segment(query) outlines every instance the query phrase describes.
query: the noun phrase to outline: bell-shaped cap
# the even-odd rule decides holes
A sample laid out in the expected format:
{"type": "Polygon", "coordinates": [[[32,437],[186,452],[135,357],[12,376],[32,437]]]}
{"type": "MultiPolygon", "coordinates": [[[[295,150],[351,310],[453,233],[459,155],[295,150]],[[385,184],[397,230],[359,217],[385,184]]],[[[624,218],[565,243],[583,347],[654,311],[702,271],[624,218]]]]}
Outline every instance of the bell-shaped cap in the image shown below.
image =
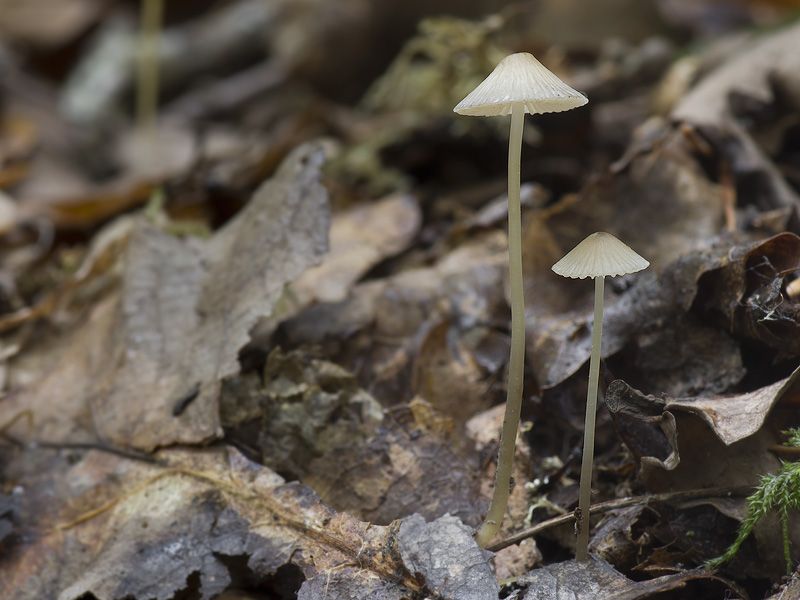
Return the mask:
{"type": "Polygon", "coordinates": [[[646,268],[650,263],[614,236],[605,232],[597,232],[590,235],[551,267],[554,272],[564,277],[575,278],[614,276],[637,272],[646,268]]]}
{"type": "Polygon", "coordinates": [[[470,116],[486,116],[509,115],[514,104],[523,103],[525,112],[532,114],[566,111],[586,104],[588,100],[584,95],[568,86],[529,53],[516,53],[508,56],[499,63],[492,73],[454,108],[455,113],[470,116]]]}

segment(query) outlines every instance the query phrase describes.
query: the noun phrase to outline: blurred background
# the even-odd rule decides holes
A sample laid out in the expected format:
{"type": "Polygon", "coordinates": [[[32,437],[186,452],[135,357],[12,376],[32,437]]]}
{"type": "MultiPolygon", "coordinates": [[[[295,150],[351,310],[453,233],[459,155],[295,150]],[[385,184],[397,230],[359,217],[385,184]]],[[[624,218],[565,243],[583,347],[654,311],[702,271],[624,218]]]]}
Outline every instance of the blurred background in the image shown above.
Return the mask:
{"type": "Polygon", "coordinates": [[[137,53],[143,4],[126,0],[0,0],[0,190],[4,191],[2,232],[34,217],[44,217],[58,233],[87,231],[117,213],[144,203],[153,184],[169,182],[168,209],[173,215],[218,225],[236,211],[251,188],[271,171],[290,148],[307,139],[326,135],[343,144],[344,152],[332,169],[334,200],[345,202],[415,185],[436,193],[502,172],[503,126],[455,119],[450,110],[507,52],[529,51],[592,100],[586,112],[542,118],[525,136],[529,146],[549,149],[546,154],[526,154],[525,177],[544,183],[555,196],[578,189],[590,170],[602,169],[620,156],[634,127],[651,114],[666,114],[685,88],[726,51],[692,60],[691,55],[726,34],[749,28],[767,28],[791,19],[798,6],[790,0],[542,0],[527,2],[488,0],[410,0],[401,2],[360,0],[171,0],[153,3],[162,17],[157,50],[159,140],[157,153],[144,151],[135,143],[137,53]],[[477,147],[490,150],[478,164],[471,158],[477,147]],[[356,152],[346,152],[357,143],[363,146],[356,152]]]}

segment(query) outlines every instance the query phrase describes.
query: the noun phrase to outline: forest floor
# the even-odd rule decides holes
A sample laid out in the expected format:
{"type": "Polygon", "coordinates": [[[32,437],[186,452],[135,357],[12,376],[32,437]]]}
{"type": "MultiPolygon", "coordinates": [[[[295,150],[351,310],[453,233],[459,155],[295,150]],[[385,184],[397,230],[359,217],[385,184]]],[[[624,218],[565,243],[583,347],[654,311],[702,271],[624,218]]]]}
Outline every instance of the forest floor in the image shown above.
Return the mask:
{"type": "Polygon", "coordinates": [[[639,1],[566,2],[302,0],[169,1],[155,37],[141,33],[138,3],[128,0],[0,0],[0,599],[444,599],[461,600],[751,598],[800,599],[800,472],[793,463],[799,449],[800,385],[800,27],[793,2],[639,1]],[[505,400],[510,340],[506,175],[508,119],[460,117],[452,110],[506,54],[528,51],[590,101],[570,112],[525,116],[521,167],[526,338],[523,404],[509,506],[500,531],[484,550],[472,539],[491,498],[505,400]],[[561,279],[550,266],[595,230],[614,234],[651,263],[642,272],[606,280],[589,562],[573,560],[593,311],[590,281],[561,279]],[[731,560],[709,567],[735,540],[741,524],[758,522],[731,560]]]}

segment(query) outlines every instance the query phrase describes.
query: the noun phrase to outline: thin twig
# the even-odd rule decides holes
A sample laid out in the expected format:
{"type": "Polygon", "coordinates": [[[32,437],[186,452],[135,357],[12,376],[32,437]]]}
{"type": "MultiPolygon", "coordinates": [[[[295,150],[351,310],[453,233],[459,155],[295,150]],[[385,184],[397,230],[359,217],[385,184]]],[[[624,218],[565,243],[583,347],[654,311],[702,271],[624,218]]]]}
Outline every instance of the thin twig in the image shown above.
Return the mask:
{"type": "MultiPolygon", "coordinates": [[[[720,487],[662,493],[622,498],[595,504],[590,507],[590,514],[593,515],[624,507],[639,505],[645,505],[702,498],[710,498],[722,496],[746,496],[753,492],[753,486],[737,486],[735,487],[720,487]]],[[[494,552],[518,543],[539,533],[544,530],[574,521],[574,513],[570,513],[549,519],[488,546],[486,549],[494,552]]]]}

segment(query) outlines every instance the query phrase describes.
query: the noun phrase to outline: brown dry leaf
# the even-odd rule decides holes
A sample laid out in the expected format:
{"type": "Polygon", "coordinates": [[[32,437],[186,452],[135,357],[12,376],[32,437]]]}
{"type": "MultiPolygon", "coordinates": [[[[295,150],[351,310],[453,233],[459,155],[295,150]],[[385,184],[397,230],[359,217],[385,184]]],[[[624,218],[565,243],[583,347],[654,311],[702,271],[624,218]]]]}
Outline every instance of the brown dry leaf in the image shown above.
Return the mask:
{"type": "Polygon", "coordinates": [[[720,259],[718,267],[707,272],[699,282],[700,301],[707,310],[736,335],[778,352],[782,358],[800,355],[800,304],[794,302],[786,292],[787,277],[800,268],[800,237],[791,233],[782,233],[766,240],[748,245],[733,247],[727,256],[720,259]]]}
{"type": "Polygon", "coordinates": [[[95,451],[69,458],[37,449],[24,452],[9,466],[9,473],[23,491],[17,516],[27,541],[16,540],[15,551],[0,555],[0,565],[7,576],[0,591],[0,598],[19,600],[50,598],[73,600],[91,595],[97,598],[150,598],[168,600],[182,593],[210,600],[244,578],[276,581],[294,588],[299,598],[308,600],[334,597],[399,599],[421,593],[442,597],[424,583],[448,590],[447,597],[468,600],[497,599],[497,586],[479,549],[471,538],[471,531],[451,516],[426,526],[419,516],[384,527],[370,525],[334,511],[320,501],[311,489],[297,484],[284,484],[282,478],[227,447],[198,451],[171,450],[159,452],[160,466],[95,451]]]}
{"type": "Polygon", "coordinates": [[[26,0],[22,2],[15,0],[1,0],[0,5],[0,32],[5,37],[28,43],[51,47],[55,47],[65,44],[78,35],[100,15],[103,9],[103,3],[97,0],[60,0],[55,11],[51,0],[26,0]]]}
{"type": "Polygon", "coordinates": [[[35,217],[46,217],[56,228],[70,229],[89,228],[100,224],[115,216],[144,204],[149,198],[154,184],[143,180],[122,180],[100,185],[94,185],[78,176],[65,165],[57,164],[44,157],[34,161],[34,171],[19,191],[20,202],[24,214],[35,217]]]}
{"type": "Polygon", "coordinates": [[[794,386],[800,376],[800,366],[790,376],[764,388],[751,392],[729,397],[704,397],[681,399],[666,399],[666,410],[684,410],[698,416],[708,424],[720,440],[728,446],[757,432],[763,425],[772,409],[782,396],[794,386]]]}
{"type": "Polygon", "coordinates": [[[677,435],[674,416],[670,413],[664,411],[665,400],[644,395],[621,380],[615,380],[608,386],[605,397],[605,403],[610,413],[617,433],[636,459],[652,466],[658,466],[667,470],[673,469],[679,464],[680,458],[677,451],[677,435]]]}
{"type": "Polygon", "coordinates": [[[783,115],[796,111],[800,103],[800,60],[796,48],[800,25],[796,23],[752,39],[750,43],[740,45],[735,52],[728,54],[722,64],[699,81],[673,110],[671,120],[689,124],[698,129],[730,166],[739,186],[748,191],[746,201],[756,205],[762,210],[785,207],[800,208],[800,198],[781,175],[778,168],[767,155],[780,139],[787,125],[783,115]]]}
{"type": "MultiPolygon", "coordinates": [[[[767,449],[778,440],[778,432],[792,417],[791,410],[783,409],[777,402],[795,386],[800,372],[800,367],[789,377],[755,392],[726,397],[688,399],[682,400],[648,398],[620,381],[613,382],[609,389],[608,398],[612,412],[625,412],[632,417],[645,420],[668,419],[676,435],[667,440],[675,460],[669,463],[647,454],[643,447],[630,447],[635,456],[641,456],[641,476],[650,490],[683,490],[721,485],[730,486],[755,485],[761,475],[777,470],[780,461],[767,449]],[[646,417],[662,410],[661,416],[646,417]]],[[[748,576],[779,578],[785,567],[782,554],[779,527],[760,522],[754,531],[757,547],[750,548],[748,576]]],[[[714,546],[698,551],[684,535],[688,531],[700,527],[710,519],[709,513],[697,512],[692,514],[684,513],[684,521],[666,526],[662,534],[665,543],[678,538],[677,549],[690,550],[701,558],[710,558],[724,551],[723,534],[717,530],[699,538],[713,540],[714,546]]],[[[623,435],[627,445],[643,440],[652,448],[652,439],[623,435]]],[[[790,534],[793,540],[800,539],[800,528],[790,527],[790,534]]],[[[716,528],[722,527],[715,520],[716,528]]]]}
{"type": "Polygon", "coordinates": [[[269,354],[263,374],[263,386],[258,376],[227,380],[220,403],[220,413],[228,441],[253,450],[263,464],[289,478],[303,480],[313,459],[330,453],[339,448],[363,444],[375,438],[384,415],[380,404],[358,386],[354,375],[332,362],[316,358],[300,350],[284,353],[278,347],[269,354]]]}
{"type": "MultiPolygon", "coordinates": [[[[486,232],[452,250],[431,267],[402,271],[390,277],[357,285],[347,299],[341,302],[315,304],[281,325],[281,343],[289,347],[309,343],[327,343],[346,365],[356,365],[365,388],[385,405],[408,402],[416,395],[426,395],[425,382],[420,380],[418,390],[413,387],[414,366],[421,346],[430,331],[452,310],[451,331],[447,334],[458,341],[455,346],[472,352],[474,361],[495,377],[507,358],[502,334],[492,329],[507,326],[507,307],[499,292],[507,262],[506,236],[501,232],[486,232]]],[[[425,397],[435,406],[438,399],[425,397]]],[[[443,411],[447,411],[447,402],[443,402],[443,411]]]]}
{"type": "Polygon", "coordinates": [[[0,236],[6,234],[15,228],[19,222],[20,219],[18,207],[15,201],[9,196],[0,190],[0,236]]]}
{"type": "Polygon", "coordinates": [[[69,439],[76,429],[93,432],[116,445],[149,450],[162,445],[205,442],[221,434],[217,405],[220,380],[239,371],[238,352],[249,340],[248,333],[259,317],[270,313],[283,292],[283,286],[320,258],[325,249],[328,221],[326,191],[317,183],[324,154],[318,145],[306,145],[293,152],[271,181],[264,183],[247,207],[208,241],[176,238],[140,221],[134,228],[125,256],[123,282],[117,300],[108,300],[92,311],[88,321],[80,323],[73,343],[69,336],[63,336],[56,351],[45,345],[41,350],[51,357],[33,384],[22,388],[0,407],[2,415],[14,414],[21,407],[33,409],[37,436],[47,434],[47,439],[69,439]],[[90,418],[83,405],[88,397],[91,410],[90,418]],[[71,423],[70,413],[81,426],[71,423]],[[49,426],[58,420],[62,427],[49,426]]]}
{"type": "Polygon", "coordinates": [[[329,243],[330,248],[321,265],[308,269],[291,287],[296,297],[319,302],[337,302],[345,299],[352,286],[370,269],[381,261],[406,250],[418,232],[423,218],[416,198],[406,195],[389,196],[377,202],[352,208],[335,216],[331,223],[329,243]]]}
{"type": "Polygon", "coordinates": [[[39,141],[39,133],[35,124],[30,118],[22,114],[5,114],[0,120],[0,167],[4,168],[15,163],[22,161],[30,157],[39,141]]]}
{"type": "Polygon", "coordinates": [[[661,597],[665,592],[688,587],[684,593],[686,597],[701,597],[690,592],[702,593],[703,587],[694,587],[694,583],[712,586],[713,595],[720,596],[732,593],[741,598],[748,598],[746,592],[733,583],[713,575],[709,571],[701,569],[680,572],[645,581],[636,581],[628,579],[603,560],[592,556],[588,562],[567,561],[532,571],[517,580],[518,585],[527,586],[523,600],[555,600],[568,597],[573,600],[642,600],[661,597]]]}
{"type": "Polygon", "coordinates": [[[320,265],[307,270],[288,288],[277,313],[262,321],[254,335],[255,339],[267,337],[281,321],[287,320],[315,302],[334,303],[345,300],[358,280],[378,263],[407,249],[419,231],[422,216],[417,200],[409,195],[395,195],[373,203],[360,205],[336,214],[332,218],[329,236],[329,249],[320,265]]]}
{"type": "Polygon", "coordinates": [[[434,431],[415,429],[408,431],[395,425],[387,424],[378,430],[374,439],[366,443],[339,447],[312,461],[304,482],[318,491],[322,499],[336,508],[373,523],[386,524],[398,516],[416,511],[429,520],[449,513],[474,526],[485,508],[478,494],[480,485],[476,454],[454,450],[450,436],[434,431]]]}
{"type": "MultiPolygon", "coordinates": [[[[471,349],[465,346],[463,339],[457,338],[452,333],[452,324],[445,319],[430,329],[422,342],[414,364],[413,381],[412,385],[415,392],[426,399],[440,412],[454,420],[460,431],[463,425],[471,416],[488,408],[492,398],[486,396],[486,386],[482,385],[484,374],[478,365],[471,349]]],[[[479,335],[484,332],[474,331],[479,335]]]]}
{"type": "MultiPolygon", "coordinates": [[[[702,396],[691,398],[649,397],[621,380],[615,380],[609,385],[606,397],[606,404],[612,415],[618,418],[626,415],[640,422],[662,424],[663,417],[680,412],[685,412],[705,422],[721,443],[729,446],[757,433],[761,429],[775,406],[784,395],[796,389],[800,371],[799,366],[790,376],[765,387],[751,392],[725,396],[702,396]]],[[[652,436],[633,437],[631,427],[634,423],[629,422],[628,428],[623,425],[623,438],[637,457],[653,455],[653,451],[658,445],[652,436]]],[[[678,451],[673,440],[668,439],[671,450],[678,451]]],[[[667,449],[662,445],[662,451],[667,449]]]]}

